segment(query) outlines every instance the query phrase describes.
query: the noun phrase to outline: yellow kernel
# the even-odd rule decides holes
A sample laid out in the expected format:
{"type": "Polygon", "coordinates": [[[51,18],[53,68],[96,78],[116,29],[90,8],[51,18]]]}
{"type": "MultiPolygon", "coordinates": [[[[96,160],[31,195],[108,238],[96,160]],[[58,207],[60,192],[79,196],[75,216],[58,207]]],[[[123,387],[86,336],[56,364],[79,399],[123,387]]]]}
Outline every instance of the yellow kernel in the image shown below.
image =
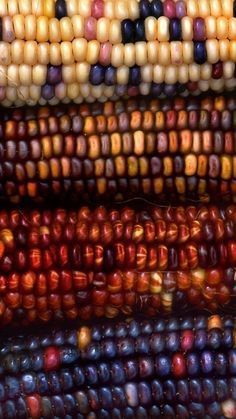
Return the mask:
{"type": "Polygon", "coordinates": [[[165,41],[169,41],[170,34],[169,33],[169,20],[167,17],[163,16],[161,16],[157,21],[157,35],[158,41],[162,42],[165,41]]]}

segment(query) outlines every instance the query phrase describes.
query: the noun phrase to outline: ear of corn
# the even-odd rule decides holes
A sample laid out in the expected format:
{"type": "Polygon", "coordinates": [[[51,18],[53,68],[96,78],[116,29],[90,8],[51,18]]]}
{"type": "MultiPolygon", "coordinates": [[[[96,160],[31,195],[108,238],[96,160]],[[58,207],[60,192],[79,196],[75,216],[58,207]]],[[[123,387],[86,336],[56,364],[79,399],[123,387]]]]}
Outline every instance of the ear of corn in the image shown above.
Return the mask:
{"type": "Polygon", "coordinates": [[[231,413],[235,411],[236,397],[236,384],[235,320],[233,316],[224,317],[216,315],[209,317],[205,315],[193,317],[193,316],[153,320],[131,320],[124,322],[99,323],[94,326],[82,326],[74,329],[49,331],[35,335],[4,338],[0,346],[1,369],[0,374],[0,411],[3,418],[9,419],[13,417],[53,418],[57,416],[63,418],[84,418],[88,416],[96,418],[129,418],[136,414],[139,418],[174,417],[179,414],[183,418],[189,418],[195,415],[203,416],[215,414],[219,417],[229,418],[231,413]]]}
{"type": "Polygon", "coordinates": [[[130,207],[108,209],[101,207],[92,210],[84,206],[78,211],[60,208],[56,210],[4,210],[0,212],[0,304],[1,324],[16,323],[24,324],[38,320],[45,321],[52,319],[68,318],[73,319],[77,317],[86,319],[96,316],[114,317],[121,312],[128,314],[139,311],[154,315],[158,312],[170,312],[176,309],[190,307],[215,309],[229,304],[235,294],[236,243],[235,238],[236,206],[232,205],[227,207],[218,208],[214,206],[182,207],[171,208],[149,207],[137,209],[130,207]]]}
{"type": "Polygon", "coordinates": [[[236,84],[235,74],[236,44],[235,2],[231,0],[203,1],[190,0],[178,1],[119,0],[115,1],[91,0],[23,1],[1,0],[0,17],[0,68],[1,72],[0,99],[4,106],[28,104],[47,103],[56,104],[60,101],[66,102],[73,100],[78,103],[85,99],[90,102],[97,99],[104,101],[111,97],[115,99],[120,96],[141,94],[167,95],[197,93],[210,89],[218,92],[224,89],[233,89],[236,84]]]}
{"type": "Polygon", "coordinates": [[[225,97],[208,98],[200,100],[189,99],[163,100],[131,100],[123,102],[101,104],[21,110],[3,112],[0,124],[0,194],[2,199],[18,202],[26,198],[37,201],[50,200],[68,200],[79,201],[97,198],[103,200],[131,198],[137,195],[154,199],[172,201],[190,199],[199,199],[204,200],[215,199],[235,200],[236,182],[235,131],[236,121],[236,100],[225,97]]]}

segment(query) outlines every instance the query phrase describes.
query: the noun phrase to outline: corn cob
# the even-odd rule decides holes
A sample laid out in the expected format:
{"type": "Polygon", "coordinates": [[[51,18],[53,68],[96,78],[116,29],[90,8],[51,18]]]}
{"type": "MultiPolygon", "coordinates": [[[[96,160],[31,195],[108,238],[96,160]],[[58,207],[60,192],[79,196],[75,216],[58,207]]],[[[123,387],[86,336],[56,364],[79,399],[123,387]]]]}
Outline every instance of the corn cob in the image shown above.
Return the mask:
{"type": "Polygon", "coordinates": [[[186,308],[192,306],[214,310],[218,307],[228,305],[235,294],[236,242],[235,238],[236,206],[232,205],[227,207],[218,208],[214,206],[163,208],[153,207],[137,210],[130,207],[118,209],[107,209],[100,207],[93,210],[83,206],[78,212],[61,208],[54,210],[1,210],[0,215],[0,324],[5,325],[11,322],[24,324],[40,320],[45,322],[51,319],[68,318],[114,317],[121,312],[128,314],[140,310],[150,315],[154,315],[158,312],[170,312],[179,307],[186,308]]]}
{"type": "Polygon", "coordinates": [[[183,199],[200,199],[205,200],[221,198],[235,200],[236,182],[235,131],[236,123],[236,100],[225,97],[208,98],[201,100],[187,99],[142,101],[134,100],[123,102],[100,104],[24,110],[15,110],[11,112],[2,112],[0,127],[0,197],[16,203],[27,198],[42,201],[47,198],[62,200],[69,198],[75,201],[96,197],[104,200],[130,198],[138,195],[170,200],[183,199]]]}
{"type": "Polygon", "coordinates": [[[170,0],[136,1],[76,0],[24,1],[2,0],[0,11],[0,68],[1,72],[0,99],[5,106],[38,103],[42,104],[85,100],[92,101],[96,99],[103,101],[110,97],[116,98],[123,95],[150,94],[174,94],[178,92],[192,92],[196,94],[209,89],[221,91],[225,88],[231,89],[236,86],[235,70],[236,52],[236,7],[234,0],[197,0],[174,1],[170,0]]]}
{"type": "Polygon", "coordinates": [[[215,417],[225,419],[235,417],[235,381],[228,379],[213,379],[183,381],[177,382],[170,381],[162,383],[155,379],[149,382],[142,381],[138,383],[129,382],[124,386],[104,386],[98,389],[90,388],[86,390],[63,394],[41,396],[37,394],[17,397],[1,403],[0,410],[1,418],[8,419],[13,417],[22,418],[45,418],[49,419],[62,418],[79,418],[77,419],[93,418],[108,419],[113,418],[128,419],[137,417],[141,419],[160,418],[158,417],[171,418],[180,418],[182,419],[196,417],[213,418],[215,417]],[[177,403],[181,398],[182,394],[178,397],[176,402],[170,399],[174,391],[184,387],[185,392],[184,396],[189,400],[177,403]],[[215,386],[227,392],[217,400],[214,389],[215,386]],[[168,392],[166,398],[168,401],[158,393],[164,391],[168,392]],[[231,391],[234,391],[233,396],[231,399],[231,391]],[[203,393],[208,392],[205,397],[203,393]]]}
{"type": "Polygon", "coordinates": [[[202,315],[195,317],[173,318],[154,320],[131,320],[127,322],[118,322],[100,323],[94,326],[82,326],[76,329],[50,331],[26,337],[22,335],[18,337],[4,338],[0,346],[1,374],[6,374],[0,380],[1,417],[8,418],[16,417],[51,418],[55,417],[66,418],[71,414],[73,418],[100,417],[128,418],[139,411],[140,417],[173,417],[190,418],[194,415],[201,417],[212,417],[235,418],[236,385],[235,319],[232,315],[227,317],[202,315]],[[215,370],[214,379],[209,375],[215,370]]]}
{"type": "Polygon", "coordinates": [[[234,317],[229,315],[221,315],[207,316],[203,314],[180,317],[167,316],[152,319],[142,318],[115,321],[111,320],[90,325],[67,329],[56,329],[49,333],[41,331],[36,335],[32,334],[7,337],[3,337],[0,349],[1,360],[6,360],[1,363],[1,374],[18,374],[25,371],[25,367],[19,363],[19,356],[22,352],[27,359],[26,364],[33,371],[37,372],[44,365],[46,371],[51,371],[59,366],[65,367],[79,360],[93,362],[91,361],[107,358],[111,359],[117,356],[121,359],[127,356],[150,354],[183,352],[220,349],[224,351],[235,348],[235,326],[234,317]],[[36,354],[42,353],[39,358],[30,357],[31,350],[36,354]],[[53,357],[49,356],[53,353],[53,357]]]}

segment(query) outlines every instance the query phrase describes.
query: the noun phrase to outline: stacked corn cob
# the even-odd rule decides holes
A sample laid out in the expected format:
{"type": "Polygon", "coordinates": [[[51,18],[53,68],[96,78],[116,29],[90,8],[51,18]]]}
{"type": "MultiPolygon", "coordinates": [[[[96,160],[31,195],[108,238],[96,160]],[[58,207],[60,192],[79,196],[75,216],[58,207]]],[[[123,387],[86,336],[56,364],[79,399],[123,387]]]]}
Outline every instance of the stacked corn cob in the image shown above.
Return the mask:
{"type": "Polygon", "coordinates": [[[159,312],[170,312],[176,309],[190,307],[216,309],[233,301],[232,297],[236,295],[235,278],[236,256],[236,206],[231,206],[221,209],[211,206],[206,207],[148,208],[144,211],[129,208],[107,210],[102,206],[93,211],[86,207],[77,212],[60,209],[53,211],[37,211],[17,210],[0,212],[0,324],[4,325],[12,322],[25,324],[39,320],[46,322],[52,319],[68,318],[73,320],[77,317],[88,319],[94,316],[114,317],[121,313],[130,314],[139,310],[154,316],[159,312]]]}
{"type": "Polygon", "coordinates": [[[104,101],[108,98],[116,98],[120,96],[141,94],[168,95],[191,92],[197,93],[211,89],[217,91],[234,88],[236,84],[235,73],[236,51],[236,9],[234,0],[139,0],[17,0],[1,0],[0,13],[0,100],[6,106],[12,105],[56,103],[73,100],[78,103],[85,99],[90,102],[96,100],[104,101]]]}
{"type": "Polygon", "coordinates": [[[46,104],[59,106],[24,109],[0,110],[0,199],[13,203],[30,200],[41,202],[56,199],[78,201],[91,199],[120,201],[138,196],[160,201],[210,200],[225,199],[228,206],[204,205],[184,207],[115,207],[38,209],[0,209],[0,326],[22,326],[52,320],[82,319],[85,323],[77,328],[2,339],[0,343],[0,419],[76,419],[128,419],[175,418],[234,419],[236,415],[236,384],[235,317],[221,315],[162,319],[160,315],[192,308],[212,311],[234,309],[236,291],[235,280],[236,256],[236,206],[228,203],[235,202],[236,182],[235,132],[236,120],[236,100],[227,96],[194,98],[114,100],[120,97],[144,95],[165,96],[196,94],[210,90],[218,91],[231,90],[236,86],[236,0],[0,0],[0,103],[5,106],[46,104]],[[89,323],[95,318],[137,314],[137,311],[152,316],[153,320],[136,319],[120,322],[89,323]],[[102,103],[79,105],[82,101],[93,102],[97,99],[102,103]]]}
{"type": "Polygon", "coordinates": [[[5,198],[13,202],[18,202],[25,197],[39,201],[56,197],[62,201],[69,197],[75,201],[96,197],[103,200],[112,198],[118,200],[140,196],[169,201],[179,199],[200,199],[205,201],[211,198],[222,198],[235,201],[236,183],[235,131],[236,121],[236,100],[220,96],[215,98],[208,97],[201,100],[186,99],[164,100],[132,100],[89,105],[50,107],[23,110],[3,111],[0,123],[0,188],[1,198],[5,198]]]}
{"type": "Polygon", "coordinates": [[[111,323],[69,330],[59,330],[38,335],[15,337],[2,342],[0,348],[1,369],[0,374],[0,416],[5,419],[12,418],[80,418],[101,418],[128,419],[137,417],[142,419],[159,418],[235,418],[236,406],[236,379],[235,320],[232,316],[226,318],[218,316],[208,317],[204,315],[179,319],[173,318],[166,320],[131,320],[127,322],[111,323]]]}

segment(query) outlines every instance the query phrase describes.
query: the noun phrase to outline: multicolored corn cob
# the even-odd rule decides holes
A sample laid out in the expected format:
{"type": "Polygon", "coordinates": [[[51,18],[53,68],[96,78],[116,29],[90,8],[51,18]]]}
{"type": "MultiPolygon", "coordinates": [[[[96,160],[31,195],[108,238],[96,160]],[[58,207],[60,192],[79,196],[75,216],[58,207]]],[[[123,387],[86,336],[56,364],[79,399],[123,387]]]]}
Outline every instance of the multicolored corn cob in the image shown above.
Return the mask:
{"type": "Polygon", "coordinates": [[[1,0],[0,15],[0,100],[4,106],[28,104],[66,102],[73,100],[78,103],[85,99],[90,102],[97,99],[104,101],[111,97],[115,99],[120,96],[141,94],[168,95],[191,92],[196,94],[211,89],[217,91],[236,88],[235,72],[236,52],[236,5],[234,0],[162,0],[67,0],[1,0]]]}
{"type": "Polygon", "coordinates": [[[70,199],[77,201],[92,199],[109,200],[113,198],[117,200],[139,196],[148,197],[152,199],[174,201],[178,199],[197,199],[206,200],[223,198],[227,200],[235,200],[236,184],[236,154],[235,138],[236,116],[236,99],[224,97],[209,98],[198,100],[194,99],[156,100],[130,100],[123,102],[75,106],[66,106],[25,110],[21,109],[1,113],[0,130],[0,197],[15,202],[28,198],[41,202],[45,199],[60,200],[70,199]]]}
{"type": "Polygon", "coordinates": [[[154,320],[131,320],[124,322],[99,323],[95,326],[84,326],[74,329],[64,329],[41,333],[35,335],[4,338],[0,345],[0,417],[6,419],[14,417],[21,418],[101,418],[127,419],[136,416],[140,418],[187,418],[198,417],[235,418],[236,402],[236,380],[235,319],[232,315],[226,317],[201,315],[195,317],[173,318],[154,320]]]}
{"type": "Polygon", "coordinates": [[[104,207],[98,207],[94,210],[84,207],[77,211],[60,208],[56,210],[1,210],[0,216],[0,323],[4,325],[13,322],[26,324],[38,320],[47,321],[51,319],[69,318],[74,319],[78,317],[86,319],[96,316],[114,317],[120,313],[130,314],[136,311],[142,311],[152,316],[159,312],[170,312],[180,307],[184,308],[192,306],[214,310],[220,305],[224,306],[232,301],[235,294],[236,240],[236,205],[226,207],[205,206],[168,208],[152,207],[138,210],[130,207],[109,210],[104,207]]]}

